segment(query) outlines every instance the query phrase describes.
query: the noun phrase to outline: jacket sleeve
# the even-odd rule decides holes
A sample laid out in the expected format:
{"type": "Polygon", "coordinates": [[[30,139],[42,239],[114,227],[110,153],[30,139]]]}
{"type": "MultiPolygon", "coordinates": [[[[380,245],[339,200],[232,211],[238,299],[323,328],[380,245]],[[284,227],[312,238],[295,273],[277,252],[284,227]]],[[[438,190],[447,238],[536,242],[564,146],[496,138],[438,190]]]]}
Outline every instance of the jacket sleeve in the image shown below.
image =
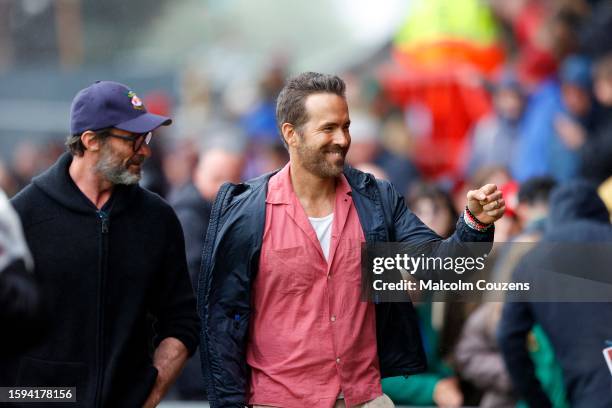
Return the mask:
{"type": "Polygon", "coordinates": [[[435,405],[433,397],[435,388],[437,384],[445,376],[435,373],[423,373],[409,376],[399,376],[386,378],[382,380],[382,384],[383,392],[396,404],[426,406],[431,406],[435,405]]]}
{"type": "Polygon", "coordinates": [[[161,275],[157,285],[157,298],[153,303],[153,313],[157,320],[155,327],[156,331],[155,345],[157,346],[164,338],[173,337],[181,341],[187,348],[190,355],[194,353],[198,343],[199,323],[196,308],[196,303],[187,268],[183,235],[182,229],[176,216],[171,209],[167,222],[168,227],[166,239],[166,250],[161,275]]]}
{"type": "Polygon", "coordinates": [[[381,192],[384,196],[384,202],[389,202],[391,206],[392,219],[395,229],[395,240],[399,242],[418,243],[426,243],[437,242],[440,251],[444,252],[445,243],[470,242],[493,242],[494,228],[491,228],[485,232],[480,232],[469,227],[465,222],[462,214],[458,219],[455,232],[449,239],[444,240],[428,227],[413,213],[408,209],[403,196],[389,183],[379,180],[381,192]]]}
{"type": "Polygon", "coordinates": [[[0,325],[10,328],[5,335],[0,336],[0,357],[12,355],[31,346],[42,337],[46,328],[42,321],[40,310],[40,297],[34,276],[26,270],[23,260],[17,260],[0,271],[0,325]]]}
{"type": "Polygon", "coordinates": [[[498,341],[509,373],[516,391],[530,406],[547,408],[552,405],[535,374],[535,368],[527,348],[527,336],[534,324],[534,319],[528,303],[520,302],[505,303],[498,332],[498,341]]]}
{"type": "Polygon", "coordinates": [[[214,203],[204,245],[201,269],[198,286],[198,310],[202,324],[200,340],[200,355],[210,408],[245,407],[247,402],[249,372],[246,361],[246,349],[250,314],[250,272],[256,257],[253,247],[257,228],[245,225],[256,218],[250,213],[238,211],[233,215],[241,220],[235,223],[227,218],[233,218],[222,210],[225,206],[225,197],[230,197],[230,185],[224,185],[220,190],[214,203]]]}
{"type": "MultiPolygon", "coordinates": [[[[378,180],[386,217],[392,217],[386,223],[393,226],[390,236],[390,241],[405,243],[418,252],[432,257],[475,256],[481,256],[491,250],[494,234],[494,226],[483,233],[471,228],[465,222],[462,214],[458,219],[455,232],[448,239],[443,239],[428,227],[413,213],[407,207],[404,199],[390,183],[378,180]],[[468,243],[479,243],[479,245],[465,245],[468,243]]],[[[438,271],[421,271],[414,276],[423,279],[438,279],[442,277],[438,271]],[[434,276],[425,272],[436,274],[434,276]]]]}
{"type": "Polygon", "coordinates": [[[202,251],[206,230],[208,226],[208,219],[204,220],[204,225],[202,225],[202,218],[192,209],[179,208],[175,210],[182,227],[184,235],[187,260],[187,265],[194,290],[197,285],[197,278],[201,264],[202,251]]]}
{"type": "Polygon", "coordinates": [[[5,335],[0,336],[0,355],[10,355],[27,348],[42,338],[46,327],[43,323],[39,289],[33,270],[33,261],[25,239],[19,215],[5,196],[4,192],[0,188],[0,324],[4,327],[10,328],[5,335]]]}

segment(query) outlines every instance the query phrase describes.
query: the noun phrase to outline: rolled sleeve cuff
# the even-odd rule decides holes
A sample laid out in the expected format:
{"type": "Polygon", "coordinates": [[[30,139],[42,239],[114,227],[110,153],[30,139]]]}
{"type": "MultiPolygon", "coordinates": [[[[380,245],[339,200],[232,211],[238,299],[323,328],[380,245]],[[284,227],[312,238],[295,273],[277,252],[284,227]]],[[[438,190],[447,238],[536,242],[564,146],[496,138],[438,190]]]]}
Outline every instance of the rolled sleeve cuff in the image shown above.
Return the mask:
{"type": "Polygon", "coordinates": [[[494,237],[495,226],[493,224],[485,230],[483,231],[477,229],[469,226],[469,225],[464,218],[465,216],[465,212],[459,219],[456,227],[458,236],[462,242],[492,242],[494,237]]]}

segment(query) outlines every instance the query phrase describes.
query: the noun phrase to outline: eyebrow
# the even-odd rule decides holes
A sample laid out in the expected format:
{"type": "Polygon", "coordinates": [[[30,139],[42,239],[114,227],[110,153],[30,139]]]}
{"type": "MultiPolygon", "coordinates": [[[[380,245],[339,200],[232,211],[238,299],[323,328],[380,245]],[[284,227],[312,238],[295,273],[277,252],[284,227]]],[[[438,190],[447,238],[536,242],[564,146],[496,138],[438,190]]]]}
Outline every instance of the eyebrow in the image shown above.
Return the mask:
{"type": "Polygon", "coordinates": [[[322,124],[318,127],[320,129],[331,126],[343,126],[341,127],[347,126],[351,124],[351,122],[352,121],[348,120],[341,125],[336,122],[326,122],[322,124]]]}

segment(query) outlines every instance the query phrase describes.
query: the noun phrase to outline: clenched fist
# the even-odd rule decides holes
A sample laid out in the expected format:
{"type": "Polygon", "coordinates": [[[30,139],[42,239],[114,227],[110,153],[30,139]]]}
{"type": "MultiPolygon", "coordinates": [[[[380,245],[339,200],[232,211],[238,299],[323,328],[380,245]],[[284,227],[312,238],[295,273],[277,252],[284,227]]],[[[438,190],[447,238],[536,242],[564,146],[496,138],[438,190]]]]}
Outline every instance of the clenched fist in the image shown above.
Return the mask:
{"type": "Polygon", "coordinates": [[[467,194],[467,205],[470,212],[483,224],[490,224],[496,221],[502,217],[505,211],[505,202],[502,193],[495,184],[487,184],[476,190],[470,190],[467,194]]]}

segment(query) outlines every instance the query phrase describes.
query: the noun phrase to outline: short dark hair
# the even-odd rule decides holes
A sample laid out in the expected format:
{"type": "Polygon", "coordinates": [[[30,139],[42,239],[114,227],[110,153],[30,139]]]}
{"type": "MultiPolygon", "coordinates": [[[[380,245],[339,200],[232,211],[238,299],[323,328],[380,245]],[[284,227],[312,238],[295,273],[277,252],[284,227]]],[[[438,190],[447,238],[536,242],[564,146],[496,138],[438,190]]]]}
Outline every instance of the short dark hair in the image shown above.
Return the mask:
{"type": "Polygon", "coordinates": [[[530,205],[540,204],[547,204],[549,199],[550,194],[556,185],[555,179],[547,176],[542,176],[540,177],[533,177],[523,182],[520,186],[518,194],[518,202],[530,205]]]}
{"type": "MultiPolygon", "coordinates": [[[[83,156],[86,149],[81,139],[82,133],[80,134],[70,135],[66,138],[65,145],[72,156],[79,156],[79,157],[83,156]]],[[[104,129],[96,130],[95,133],[101,140],[105,139],[104,134],[108,132],[111,128],[106,128],[104,129]]]]}
{"type": "Polygon", "coordinates": [[[289,123],[299,130],[308,120],[308,114],[305,107],[305,100],[309,95],[321,93],[333,93],[345,99],[346,84],[339,76],[318,73],[314,72],[304,72],[289,79],[279,94],[276,106],[276,113],[277,125],[284,144],[286,145],[281,128],[284,123],[289,123]]]}
{"type": "Polygon", "coordinates": [[[418,182],[411,186],[407,194],[406,203],[411,210],[414,209],[418,201],[425,199],[441,203],[449,212],[454,221],[459,215],[455,208],[452,197],[449,193],[438,185],[432,183],[418,182]]]}
{"type": "Polygon", "coordinates": [[[85,147],[81,139],[82,134],[75,135],[70,135],[66,138],[65,145],[72,156],[83,156],[85,149],[85,147]]]}

